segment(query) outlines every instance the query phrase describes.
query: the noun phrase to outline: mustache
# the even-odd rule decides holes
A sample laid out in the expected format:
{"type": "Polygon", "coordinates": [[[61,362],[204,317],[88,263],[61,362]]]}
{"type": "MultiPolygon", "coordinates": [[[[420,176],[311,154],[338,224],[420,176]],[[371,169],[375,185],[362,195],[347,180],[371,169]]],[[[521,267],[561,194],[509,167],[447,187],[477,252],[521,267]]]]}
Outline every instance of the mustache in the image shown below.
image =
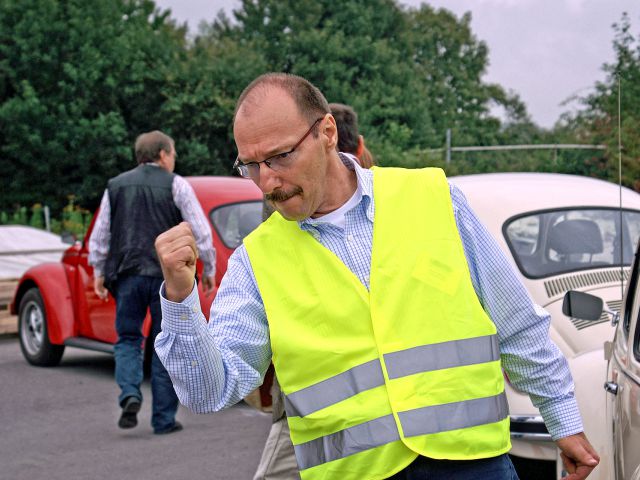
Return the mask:
{"type": "Polygon", "coordinates": [[[288,192],[281,189],[277,189],[270,193],[264,195],[265,200],[273,202],[282,202],[287,200],[297,195],[302,194],[302,188],[298,186],[294,188],[288,192]]]}

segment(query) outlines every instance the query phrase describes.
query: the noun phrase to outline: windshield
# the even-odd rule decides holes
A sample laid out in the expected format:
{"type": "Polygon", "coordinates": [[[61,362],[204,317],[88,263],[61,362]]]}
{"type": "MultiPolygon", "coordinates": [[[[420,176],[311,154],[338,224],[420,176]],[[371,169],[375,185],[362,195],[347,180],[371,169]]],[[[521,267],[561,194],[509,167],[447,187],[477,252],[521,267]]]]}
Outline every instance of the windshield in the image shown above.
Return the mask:
{"type": "Polygon", "coordinates": [[[213,210],[210,214],[212,223],[219,235],[225,245],[230,248],[236,248],[241,244],[243,239],[261,223],[262,217],[262,201],[252,201],[225,205],[213,210]]]}
{"type": "Polygon", "coordinates": [[[584,208],[547,211],[530,213],[507,220],[503,228],[507,242],[522,273],[529,278],[540,278],[583,269],[620,266],[621,253],[620,232],[622,232],[622,262],[626,265],[630,265],[634,256],[634,248],[640,236],[640,212],[636,211],[624,210],[622,214],[622,230],[620,226],[620,211],[615,209],[584,208]]]}

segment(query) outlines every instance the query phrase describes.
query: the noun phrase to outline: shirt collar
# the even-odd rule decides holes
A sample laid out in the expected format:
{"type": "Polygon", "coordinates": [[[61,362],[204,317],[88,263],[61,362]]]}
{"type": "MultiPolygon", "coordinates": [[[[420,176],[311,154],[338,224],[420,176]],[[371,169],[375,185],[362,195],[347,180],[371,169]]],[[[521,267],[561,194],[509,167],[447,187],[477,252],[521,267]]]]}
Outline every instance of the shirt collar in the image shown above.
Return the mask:
{"type": "MultiPolygon", "coordinates": [[[[374,215],[373,188],[373,173],[371,170],[362,168],[359,164],[355,156],[351,154],[343,152],[339,152],[339,156],[345,166],[356,173],[357,183],[362,193],[362,197],[360,201],[361,208],[363,208],[368,219],[373,223],[374,215]]],[[[298,221],[299,226],[304,230],[315,227],[310,224],[309,219],[298,221]]]]}

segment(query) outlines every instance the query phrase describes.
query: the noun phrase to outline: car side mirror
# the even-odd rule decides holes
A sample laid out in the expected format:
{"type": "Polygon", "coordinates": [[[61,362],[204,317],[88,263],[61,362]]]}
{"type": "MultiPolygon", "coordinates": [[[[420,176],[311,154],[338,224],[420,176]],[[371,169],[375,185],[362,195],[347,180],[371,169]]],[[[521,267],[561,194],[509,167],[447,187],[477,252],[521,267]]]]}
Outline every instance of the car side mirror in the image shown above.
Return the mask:
{"type": "Polygon", "coordinates": [[[562,307],[562,312],[567,316],[584,320],[597,320],[601,317],[603,310],[603,300],[599,297],[582,292],[570,290],[565,294],[562,307]]]}

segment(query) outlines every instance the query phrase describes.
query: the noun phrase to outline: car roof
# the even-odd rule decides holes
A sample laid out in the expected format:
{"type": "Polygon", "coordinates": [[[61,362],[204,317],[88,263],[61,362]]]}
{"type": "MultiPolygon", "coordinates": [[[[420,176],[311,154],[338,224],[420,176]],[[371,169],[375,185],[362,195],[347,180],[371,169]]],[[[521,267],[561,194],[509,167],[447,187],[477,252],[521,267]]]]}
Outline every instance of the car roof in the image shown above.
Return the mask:
{"type": "Polygon", "coordinates": [[[256,200],[262,201],[263,197],[262,193],[255,183],[251,180],[239,177],[223,176],[194,176],[185,178],[191,185],[204,209],[207,211],[221,204],[227,203],[256,200]]]}
{"type": "Polygon", "coordinates": [[[0,279],[14,279],[19,277],[32,266],[45,262],[59,262],[64,251],[69,248],[68,244],[63,243],[59,235],[28,226],[12,225],[2,225],[0,229],[0,279]]]}
{"type": "MultiPolygon", "coordinates": [[[[583,176],[553,173],[488,173],[484,174],[465,175],[449,177],[450,181],[462,190],[473,209],[479,212],[487,212],[483,215],[485,222],[487,213],[491,211],[491,216],[501,223],[506,219],[526,212],[567,207],[602,207],[617,208],[620,203],[620,189],[616,184],[602,180],[583,176]]],[[[622,193],[622,207],[640,211],[640,194],[623,186],[622,193]]]]}
{"type": "Polygon", "coordinates": [[[36,228],[22,225],[2,225],[0,228],[0,252],[5,253],[31,250],[64,251],[70,246],[62,241],[60,235],[36,228]]]}

